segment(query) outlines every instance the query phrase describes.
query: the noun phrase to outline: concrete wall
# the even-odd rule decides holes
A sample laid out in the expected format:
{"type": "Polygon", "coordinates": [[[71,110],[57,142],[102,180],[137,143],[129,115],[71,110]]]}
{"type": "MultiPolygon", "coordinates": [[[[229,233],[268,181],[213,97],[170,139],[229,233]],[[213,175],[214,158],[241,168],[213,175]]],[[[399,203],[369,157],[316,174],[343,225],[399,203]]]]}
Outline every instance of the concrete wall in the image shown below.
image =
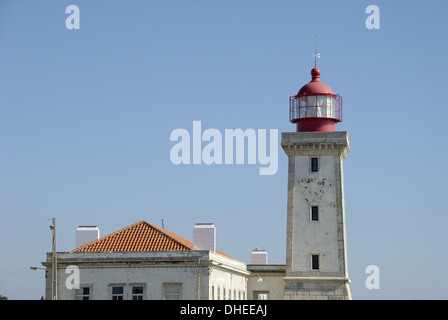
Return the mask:
{"type": "Polygon", "coordinates": [[[294,169],[294,176],[296,177],[294,181],[293,199],[294,231],[292,235],[292,250],[291,273],[301,272],[302,276],[305,272],[311,272],[311,258],[312,254],[319,254],[320,272],[339,272],[338,242],[336,192],[335,163],[339,161],[339,156],[319,156],[319,172],[310,172],[310,156],[291,156],[291,165],[294,169]],[[311,221],[311,206],[317,206],[319,210],[319,221],[311,221]]]}
{"type": "Polygon", "coordinates": [[[247,298],[246,281],[246,276],[242,276],[237,274],[230,273],[224,270],[215,267],[210,270],[210,285],[209,300],[244,300],[247,298]]]}
{"type": "Polygon", "coordinates": [[[247,287],[247,294],[248,300],[256,300],[258,294],[267,294],[267,299],[272,300],[283,300],[284,289],[285,265],[248,265],[247,268],[251,273],[248,278],[247,287]]]}
{"type": "Polygon", "coordinates": [[[246,264],[236,260],[214,253],[210,253],[210,257],[212,261],[209,271],[209,294],[207,299],[214,300],[245,300],[247,297],[247,276],[249,275],[246,264]]]}
{"type": "Polygon", "coordinates": [[[300,281],[294,279],[291,281],[286,281],[283,299],[288,300],[347,300],[351,299],[351,293],[347,282],[343,280],[307,279],[300,281]]]}
{"type": "MultiPolygon", "coordinates": [[[[128,290],[125,290],[125,300],[130,300],[131,290],[132,286],[144,286],[144,300],[164,299],[163,288],[163,283],[182,283],[181,299],[198,299],[198,289],[197,276],[198,268],[180,266],[176,267],[163,266],[145,266],[117,266],[115,267],[82,267],[80,271],[81,277],[80,287],[91,287],[91,296],[93,300],[111,300],[111,288],[114,286],[123,286],[128,290]]],[[[64,284],[66,276],[63,272],[59,272],[59,277],[60,281],[58,298],[61,300],[75,300],[75,290],[66,290],[64,284]]]]}

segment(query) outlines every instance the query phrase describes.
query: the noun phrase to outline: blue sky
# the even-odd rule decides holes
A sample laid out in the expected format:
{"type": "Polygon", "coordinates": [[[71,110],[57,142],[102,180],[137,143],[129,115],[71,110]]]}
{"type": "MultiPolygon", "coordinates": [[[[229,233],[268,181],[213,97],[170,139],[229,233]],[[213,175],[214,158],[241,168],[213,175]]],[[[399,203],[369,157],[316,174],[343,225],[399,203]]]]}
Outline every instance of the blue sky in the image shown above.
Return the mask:
{"type": "Polygon", "coordinates": [[[103,236],[141,220],[161,226],[191,240],[195,222],[213,222],[217,229],[217,248],[249,264],[251,250],[257,247],[268,250],[270,264],[285,264],[287,158],[279,147],[279,171],[273,176],[259,176],[258,165],[173,165],[170,160],[170,133],[177,128],[192,130],[192,121],[201,120],[203,128],[277,129],[281,132],[295,131],[294,125],[288,123],[288,98],[309,81],[314,49],[314,34],[318,33],[321,79],[344,98],[343,120],[336,129],[349,132],[351,151],[344,163],[348,263],[352,294],[354,299],[446,299],[447,231],[446,186],[448,176],[446,120],[448,116],[445,95],[448,83],[447,2],[443,0],[417,1],[125,1],[36,1],[0,0],[0,252],[0,293],[12,299],[39,299],[44,293],[43,270],[30,271],[29,266],[40,266],[51,246],[50,218],[57,218],[58,251],[73,250],[77,225],[98,225],[103,236]],[[67,30],[65,8],[72,4],[79,6],[81,15],[80,30],[67,30]],[[380,8],[380,30],[367,30],[365,8],[372,3],[380,8]],[[380,268],[380,290],[367,290],[365,268],[373,264],[380,268]]]}

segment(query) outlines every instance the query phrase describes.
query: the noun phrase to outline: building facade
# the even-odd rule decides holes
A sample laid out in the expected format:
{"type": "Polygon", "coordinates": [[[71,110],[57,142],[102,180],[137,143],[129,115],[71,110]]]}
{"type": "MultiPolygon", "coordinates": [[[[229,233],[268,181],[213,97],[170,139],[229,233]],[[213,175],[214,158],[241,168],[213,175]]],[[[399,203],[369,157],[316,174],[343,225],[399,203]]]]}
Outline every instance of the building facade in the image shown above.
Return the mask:
{"type": "MultiPolygon", "coordinates": [[[[231,299],[239,300],[246,299],[247,281],[248,271],[243,263],[209,251],[191,250],[193,251],[122,252],[92,253],[80,253],[76,252],[58,253],[58,292],[57,299],[62,300],[198,300],[231,299]],[[79,271],[79,288],[72,287],[73,281],[67,286],[66,282],[71,280],[72,272],[66,273],[70,266],[76,266],[79,271]]],[[[49,280],[46,296],[51,298],[51,284],[49,280]]]]}
{"type": "MultiPolygon", "coordinates": [[[[199,242],[195,244],[173,233],[142,221],[102,238],[92,241],[69,252],[57,252],[57,300],[169,300],[173,299],[198,300],[230,299],[241,300],[247,299],[247,278],[250,273],[245,264],[217,250],[201,249],[203,243],[214,245],[214,233],[206,232],[210,242],[201,235],[205,229],[202,223],[198,226],[199,242]],[[76,280],[73,275],[75,271],[79,276],[76,280]]],[[[46,299],[52,299],[52,253],[47,253],[47,260],[43,264],[47,269],[46,299]]],[[[79,231],[77,243],[80,244],[80,238],[85,238],[84,233],[79,231]]],[[[78,228],[90,234],[89,227],[78,228]]],[[[209,229],[214,229],[213,224],[207,224],[209,229]]]]}

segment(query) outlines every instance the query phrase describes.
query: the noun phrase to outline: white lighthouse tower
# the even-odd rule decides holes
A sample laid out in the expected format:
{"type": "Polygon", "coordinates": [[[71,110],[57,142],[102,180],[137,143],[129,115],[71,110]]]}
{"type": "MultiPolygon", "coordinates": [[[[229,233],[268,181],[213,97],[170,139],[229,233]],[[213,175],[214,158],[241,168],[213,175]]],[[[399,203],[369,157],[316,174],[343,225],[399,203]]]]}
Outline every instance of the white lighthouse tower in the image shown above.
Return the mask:
{"type": "Polygon", "coordinates": [[[311,70],[312,80],[300,89],[297,95],[290,97],[290,121],[297,125],[297,132],[282,133],[282,147],[288,157],[287,239],[286,258],[286,271],[284,293],[284,299],[351,299],[347,266],[343,174],[343,161],[349,152],[349,141],[347,133],[335,131],[335,123],[342,121],[342,98],[334,93],[330,87],[320,81],[320,70],[315,68],[311,70]]]}

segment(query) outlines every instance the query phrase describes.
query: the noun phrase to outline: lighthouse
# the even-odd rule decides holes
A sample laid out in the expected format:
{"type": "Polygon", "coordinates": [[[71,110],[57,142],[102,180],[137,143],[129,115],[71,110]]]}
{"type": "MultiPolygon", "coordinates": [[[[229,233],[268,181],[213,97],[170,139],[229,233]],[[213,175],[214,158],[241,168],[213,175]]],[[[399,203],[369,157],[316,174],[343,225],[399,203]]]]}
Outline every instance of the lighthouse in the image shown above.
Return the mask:
{"type": "Polygon", "coordinates": [[[296,127],[296,132],[282,133],[281,145],[288,158],[287,234],[286,238],[286,273],[284,279],[284,299],[351,299],[347,266],[343,171],[343,161],[349,153],[349,140],[347,132],[335,130],[337,123],[342,121],[342,97],[334,92],[330,87],[321,81],[321,71],[316,67],[311,70],[311,81],[303,86],[296,95],[289,97],[289,119],[296,127]]]}

